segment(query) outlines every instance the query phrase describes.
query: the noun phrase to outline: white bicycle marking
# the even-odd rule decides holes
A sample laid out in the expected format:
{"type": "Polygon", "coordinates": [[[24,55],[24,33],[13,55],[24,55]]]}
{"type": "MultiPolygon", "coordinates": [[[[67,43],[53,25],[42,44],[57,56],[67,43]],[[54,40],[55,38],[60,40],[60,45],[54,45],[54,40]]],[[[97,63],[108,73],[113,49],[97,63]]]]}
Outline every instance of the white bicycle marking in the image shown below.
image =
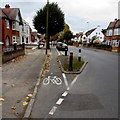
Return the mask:
{"type": "Polygon", "coordinates": [[[48,85],[51,81],[53,84],[60,85],[62,84],[62,80],[60,78],[56,78],[58,77],[56,76],[53,77],[49,76],[43,80],[43,84],[46,85],[48,85]]]}

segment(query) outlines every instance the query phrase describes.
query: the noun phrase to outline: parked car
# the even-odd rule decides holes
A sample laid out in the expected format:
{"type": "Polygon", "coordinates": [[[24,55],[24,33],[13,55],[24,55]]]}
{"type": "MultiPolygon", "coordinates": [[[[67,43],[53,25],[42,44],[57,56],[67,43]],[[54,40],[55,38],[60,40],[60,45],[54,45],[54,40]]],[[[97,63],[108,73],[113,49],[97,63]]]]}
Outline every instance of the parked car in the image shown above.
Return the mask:
{"type": "Polygon", "coordinates": [[[41,41],[41,42],[38,43],[38,47],[39,49],[44,47],[45,45],[45,43],[41,41]]]}
{"type": "Polygon", "coordinates": [[[58,42],[56,46],[56,47],[59,51],[63,51],[67,50],[68,52],[68,48],[67,44],[60,42],[58,42]]]}

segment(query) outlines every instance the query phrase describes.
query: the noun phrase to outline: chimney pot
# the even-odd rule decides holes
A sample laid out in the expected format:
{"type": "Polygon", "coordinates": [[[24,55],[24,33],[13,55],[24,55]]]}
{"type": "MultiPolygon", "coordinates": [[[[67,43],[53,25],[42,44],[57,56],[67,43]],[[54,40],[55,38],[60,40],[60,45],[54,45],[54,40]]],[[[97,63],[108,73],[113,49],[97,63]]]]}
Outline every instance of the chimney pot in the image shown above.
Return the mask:
{"type": "Polygon", "coordinates": [[[116,17],[114,21],[115,21],[116,23],[117,19],[116,17]]]}
{"type": "Polygon", "coordinates": [[[10,6],[11,5],[7,4],[6,3],[5,8],[10,8],[10,6]]]}

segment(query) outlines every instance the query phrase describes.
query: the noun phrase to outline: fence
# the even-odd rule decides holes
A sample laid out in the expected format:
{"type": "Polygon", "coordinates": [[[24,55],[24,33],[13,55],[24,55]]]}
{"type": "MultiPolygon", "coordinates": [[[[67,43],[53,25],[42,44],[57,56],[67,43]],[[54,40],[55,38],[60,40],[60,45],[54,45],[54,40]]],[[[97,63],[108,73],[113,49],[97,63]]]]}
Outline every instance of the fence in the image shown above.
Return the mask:
{"type": "Polygon", "coordinates": [[[1,48],[2,52],[2,63],[4,63],[13,59],[19,56],[24,55],[25,55],[25,45],[24,44],[20,45],[14,44],[15,45],[7,46],[2,46],[2,50],[1,48]]]}

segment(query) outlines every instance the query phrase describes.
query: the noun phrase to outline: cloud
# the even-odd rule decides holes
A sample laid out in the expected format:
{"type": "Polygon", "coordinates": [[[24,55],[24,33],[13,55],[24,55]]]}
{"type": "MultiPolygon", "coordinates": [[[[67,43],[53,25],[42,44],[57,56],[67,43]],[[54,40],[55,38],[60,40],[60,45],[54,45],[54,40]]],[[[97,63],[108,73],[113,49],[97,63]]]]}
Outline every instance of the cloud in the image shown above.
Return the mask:
{"type": "MultiPolygon", "coordinates": [[[[97,26],[98,25],[99,25],[104,28],[106,28],[110,21],[111,21],[118,17],[118,1],[120,0],[49,0],[49,2],[57,2],[59,6],[64,13],[65,15],[65,19],[66,23],[70,25],[71,30],[76,32],[76,31],[80,32],[78,31],[84,30],[89,28],[89,29],[97,26]],[[86,23],[89,22],[89,24],[86,23]]],[[[5,3],[11,3],[12,7],[19,7],[21,11],[23,17],[32,25],[32,21],[33,17],[34,16],[36,11],[41,8],[46,4],[47,0],[17,0],[17,3],[16,0],[4,0],[3,3],[5,6],[5,3]],[[27,2],[24,2],[25,1],[27,2]]]]}

